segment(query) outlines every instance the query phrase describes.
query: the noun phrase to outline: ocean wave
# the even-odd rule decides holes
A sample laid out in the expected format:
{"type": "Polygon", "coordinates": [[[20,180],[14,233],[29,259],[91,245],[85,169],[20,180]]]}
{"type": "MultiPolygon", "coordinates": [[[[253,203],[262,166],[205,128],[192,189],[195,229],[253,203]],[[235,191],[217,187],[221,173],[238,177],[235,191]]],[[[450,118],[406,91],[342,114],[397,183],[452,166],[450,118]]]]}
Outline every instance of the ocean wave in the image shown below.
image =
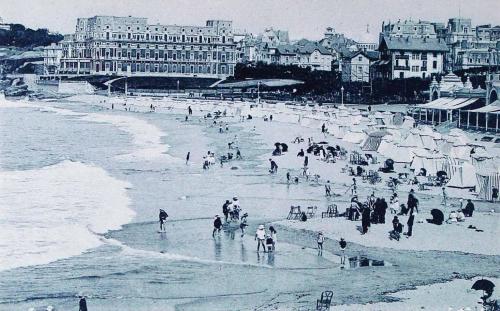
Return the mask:
{"type": "Polygon", "coordinates": [[[4,100],[0,102],[0,107],[9,108],[33,108],[37,109],[41,112],[48,112],[55,113],[60,115],[77,117],[81,120],[89,122],[104,123],[110,124],[131,135],[136,148],[130,153],[117,156],[118,160],[131,162],[132,161],[158,161],[177,162],[181,163],[180,159],[173,157],[167,153],[169,146],[161,141],[167,135],[157,127],[144,120],[138,118],[116,114],[88,113],[75,112],[69,109],[59,108],[23,101],[12,101],[4,100]]]}
{"type": "Polygon", "coordinates": [[[19,267],[46,264],[60,259],[78,255],[103,243],[100,235],[112,230],[119,230],[122,225],[131,221],[135,214],[129,207],[130,201],[126,192],[130,184],[112,177],[100,167],[71,161],[64,162],[34,170],[16,171],[0,171],[0,271],[19,267]]]}

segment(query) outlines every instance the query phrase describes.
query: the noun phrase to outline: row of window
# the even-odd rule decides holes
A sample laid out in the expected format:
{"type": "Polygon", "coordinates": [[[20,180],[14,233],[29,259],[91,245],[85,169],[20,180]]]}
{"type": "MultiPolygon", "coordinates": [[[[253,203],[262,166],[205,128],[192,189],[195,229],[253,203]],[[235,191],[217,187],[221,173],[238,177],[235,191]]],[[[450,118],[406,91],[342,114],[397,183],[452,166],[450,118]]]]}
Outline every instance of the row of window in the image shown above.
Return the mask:
{"type": "MultiPolygon", "coordinates": [[[[160,42],[160,41],[177,43],[175,42],[186,43],[203,43],[207,44],[214,43],[220,43],[225,44],[227,40],[228,42],[232,42],[232,38],[228,38],[224,35],[219,37],[209,37],[200,35],[198,36],[174,35],[150,35],[149,33],[143,34],[135,34],[129,33],[125,34],[115,33],[105,32],[107,33],[94,33],[92,37],[95,38],[100,38],[108,40],[112,39],[123,40],[148,41],[160,42]]],[[[85,39],[88,37],[85,35],[80,35],[78,39],[85,39]]]]}

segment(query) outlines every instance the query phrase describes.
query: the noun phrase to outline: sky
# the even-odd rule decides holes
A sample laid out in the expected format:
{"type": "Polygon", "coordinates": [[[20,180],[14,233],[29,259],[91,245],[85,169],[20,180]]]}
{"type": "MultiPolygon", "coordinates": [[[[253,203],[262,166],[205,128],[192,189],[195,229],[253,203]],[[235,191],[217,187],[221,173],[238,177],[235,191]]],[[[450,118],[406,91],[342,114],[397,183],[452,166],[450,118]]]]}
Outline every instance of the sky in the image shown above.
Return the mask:
{"type": "Polygon", "coordinates": [[[225,19],[232,20],[235,29],[258,33],[268,27],[279,29],[288,30],[292,39],[306,38],[311,39],[320,39],[328,26],[334,27],[337,32],[341,32],[356,40],[367,37],[376,41],[383,21],[393,21],[409,19],[445,22],[451,17],[471,17],[473,25],[488,24],[500,25],[500,0],[327,0],[165,0],[0,0],[0,17],[7,23],[20,23],[31,28],[47,28],[51,31],[65,34],[74,32],[77,17],[89,17],[97,15],[106,15],[147,17],[150,24],[203,25],[207,19],[225,19]],[[366,36],[367,24],[371,35],[366,36]]]}

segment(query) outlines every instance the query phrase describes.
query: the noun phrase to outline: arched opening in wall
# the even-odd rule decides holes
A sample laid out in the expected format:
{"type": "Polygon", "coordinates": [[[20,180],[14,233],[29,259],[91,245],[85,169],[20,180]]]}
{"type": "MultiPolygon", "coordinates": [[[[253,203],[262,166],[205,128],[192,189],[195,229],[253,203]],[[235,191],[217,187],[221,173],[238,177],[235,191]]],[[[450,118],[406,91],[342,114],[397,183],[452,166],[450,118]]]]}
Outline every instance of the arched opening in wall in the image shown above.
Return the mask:
{"type": "Polygon", "coordinates": [[[438,92],[436,91],[435,90],[432,94],[432,100],[434,100],[438,99],[438,92]]]}
{"type": "Polygon", "coordinates": [[[489,103],[491,104],[492,103],[496,101],[497,99],[498,101],[498,95],[496,91],[497,90],[492,90],[490,93],[489,103]]]}

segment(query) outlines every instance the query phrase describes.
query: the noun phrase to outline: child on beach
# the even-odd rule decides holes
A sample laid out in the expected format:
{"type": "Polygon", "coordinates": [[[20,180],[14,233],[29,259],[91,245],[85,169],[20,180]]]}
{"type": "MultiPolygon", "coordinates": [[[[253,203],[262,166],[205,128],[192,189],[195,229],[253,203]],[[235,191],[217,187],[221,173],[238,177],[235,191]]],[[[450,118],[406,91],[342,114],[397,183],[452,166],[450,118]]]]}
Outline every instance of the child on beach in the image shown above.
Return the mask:
{"type": "Polygon", "coordinates": [[[266,238],[266,234],[264,225],[259,225],[259,226],[256,232],[255,237],[254,239],[258,242],[257,247],[257,252],[259,252],[260,248],[261,244],[262,245],[263,251],[266,252],[266,250],[264,242],[266,238]]]}
{"type": "Polygon", "coordinates": [[[165,226],[164,224],[168,215],[163,209],[160,209],[159,216],[160,227],[160,231],[165,231],[165,226]]]}
{"type": "Polygon", "coordinates": [[[214,221],[214,227],[212,235],[214,238],[216,232],[220,235],[222,227],[222,222],[219,216],[220,215],[216,215],[214,221]]]}
{"type": "Polygon", "coordinates": [[[267,251],[270,252],[274,251],[273,250],[273,240],[270,234],[268,234],[266,240],[267,251]]]}
{"type": "Polygon", "coordinates": [[[269,229],[270,235],[272,239],[273,243],[272,242],[272,246],[273,252],[276,248],[277,236],[277,232],[273,226],[270,226],[269,229]]]}
{"type": "Polygon", "coordinates": [[[241,218],[240,221],[241,238],[242,237],[243,237],[245,233],[245,228],[248,226],[247,221],[248,213],[244,213],[241,218]]]}
{"type": "Polygon", "coordinates": [[[347,244],[346,242],[342,237],[339,242],[340,247],[341,251],[341,264],[345,264],[345,251],[347,244]]]}
{"type": "Polygon", "coordinates": [[[318,255],[322,255],[322,254],[324,239],[323,233],[321,231],[318,233],[317,240],[317,245],[318,251],[318,255]]]}

